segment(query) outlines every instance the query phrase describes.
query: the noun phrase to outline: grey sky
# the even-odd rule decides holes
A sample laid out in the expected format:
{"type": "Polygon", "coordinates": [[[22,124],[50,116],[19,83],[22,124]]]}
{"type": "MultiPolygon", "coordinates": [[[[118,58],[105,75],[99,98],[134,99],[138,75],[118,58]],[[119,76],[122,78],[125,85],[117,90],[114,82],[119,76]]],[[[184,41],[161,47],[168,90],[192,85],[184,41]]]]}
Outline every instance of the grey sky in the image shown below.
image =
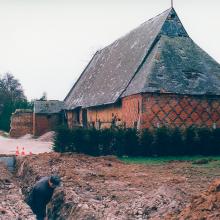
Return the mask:
{"type": "MultiPolygon", "coordinates": [[[[22,84],[28,99],[39,98],[45,90],[49,99],[63,99],[85,67],[96,50],[103,48],[145,21],[157,15],[170,7],[170,0],[79,0],[4,0],[0,0],[0,74],[7,72],[11,72],[19,79],[22,84]]],[[[204,1],[198,0],[174,0],[174,6],[181,20],[187,31],[193,40],[220,63],[220,48],[219,44],[220,34],[220,0],[214,0],[204,1]]]]}

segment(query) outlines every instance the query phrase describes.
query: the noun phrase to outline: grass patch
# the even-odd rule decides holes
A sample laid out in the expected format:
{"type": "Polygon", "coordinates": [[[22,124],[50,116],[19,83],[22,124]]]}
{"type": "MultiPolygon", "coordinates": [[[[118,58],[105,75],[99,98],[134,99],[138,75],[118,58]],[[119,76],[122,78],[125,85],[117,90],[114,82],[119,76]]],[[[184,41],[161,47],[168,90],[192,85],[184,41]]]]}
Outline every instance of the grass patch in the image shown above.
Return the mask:
{"type": "MultiPolygon", "coordinates": [[[[120,157],[119,159],[124,162],[126,163],[133,164],[153,164],[158,165],[168,163],[172,161],[177,161],[182,162],[186,161],[187,162],[191,162],[204,159],[208,159],[211,161],[209,165],[208,163],[206,166],[210,166],[212,163],[220,165],[220,157],[218,156],[211,156],[207,157],[201,156],[168,156],[166,157],[120,157]]],[[[197,164],[196,166],[198,166],[197,164]]]]}

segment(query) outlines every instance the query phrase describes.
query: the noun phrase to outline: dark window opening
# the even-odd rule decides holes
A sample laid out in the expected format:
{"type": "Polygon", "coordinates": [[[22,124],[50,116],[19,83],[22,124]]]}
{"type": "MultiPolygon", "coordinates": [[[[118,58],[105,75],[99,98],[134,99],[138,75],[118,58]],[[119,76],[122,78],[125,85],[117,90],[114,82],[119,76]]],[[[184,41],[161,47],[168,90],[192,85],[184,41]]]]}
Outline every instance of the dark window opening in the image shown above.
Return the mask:
{"type": "Polygon", "coordinates": [[[134,123],[134,128],[137,128],[137,124],[138,124],[136,120],[134,123]]]}
{"type": "Polygon", "coordinates": [[[82,109],[82,121],[83,127],[87,127],[87,121],[88,123],[87,116],[87,109],[82,109]]]}
{"type": "Polygon", "coordinates": [[[76,121],[79,125],[80,121],[80,109],[79,107],[76,111],[76,121]]]}

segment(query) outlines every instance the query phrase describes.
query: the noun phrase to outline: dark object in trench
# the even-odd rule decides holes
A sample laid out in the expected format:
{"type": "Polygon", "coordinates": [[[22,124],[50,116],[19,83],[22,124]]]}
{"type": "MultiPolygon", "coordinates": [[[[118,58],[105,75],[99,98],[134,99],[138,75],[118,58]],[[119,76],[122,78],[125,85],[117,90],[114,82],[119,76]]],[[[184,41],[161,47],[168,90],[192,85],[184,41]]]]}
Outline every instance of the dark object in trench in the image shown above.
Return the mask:
{"type": "Polygon", "coordinates": [[[36,214],[38,220],[39,219],[44,219],[45,216],[46,218],[46,207],[48,203],[49,203],[51,199],[55,188],[60,185],[60,178],[57,176],[50,176],[48,177],[44,177],[35,184],[28,197],[27,202],[28,204],[31,208],[34,214],[36,214]]]}

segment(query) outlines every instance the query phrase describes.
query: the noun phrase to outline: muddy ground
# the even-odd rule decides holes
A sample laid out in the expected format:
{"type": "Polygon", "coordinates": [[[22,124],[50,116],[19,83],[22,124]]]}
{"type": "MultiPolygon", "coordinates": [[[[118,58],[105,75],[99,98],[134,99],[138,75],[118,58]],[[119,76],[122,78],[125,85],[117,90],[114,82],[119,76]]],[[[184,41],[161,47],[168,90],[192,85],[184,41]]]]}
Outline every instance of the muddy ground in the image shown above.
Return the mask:
{"type": "MultiPolygon", "coordinates": [[[[220,219],[211,215],[213,210],[220,205],[220,200],[217,195],[220,190],[220,183],[214,186],[215,190],[212,192],[207,190],[211,182],[216,179],[220,179],[220,164],[213,166],[208,166],[194,165],[190,162],[180,162],[176,161],[160,165],[142,165],[126,164],[113,157],[100,157],[98,158],[82,155],[51,153],[38,154],[18,159],[16,172],[17,178],[21,185],[22,190],[25,196],[36,180],[43,176],[52,174],[59,174],[63,182],[63,186],[56,190],[51,203],[48,208],[48,213],[49,219],[66,220],[93,220],[98,219],[102,220],[157,219],[220,219]],[[214,194],[215,205],[210,199],[211,194],[214,194]],[[196,213],[200,218],[194,218],[191,213],[196,213]],[[198,210],[194,210],[197,206],[198,210]],[[213,207],[210,206],[211,202],[213,207]]],[[[219,209],[217,209],[216,217],[220,213],[219,209]]]]}

